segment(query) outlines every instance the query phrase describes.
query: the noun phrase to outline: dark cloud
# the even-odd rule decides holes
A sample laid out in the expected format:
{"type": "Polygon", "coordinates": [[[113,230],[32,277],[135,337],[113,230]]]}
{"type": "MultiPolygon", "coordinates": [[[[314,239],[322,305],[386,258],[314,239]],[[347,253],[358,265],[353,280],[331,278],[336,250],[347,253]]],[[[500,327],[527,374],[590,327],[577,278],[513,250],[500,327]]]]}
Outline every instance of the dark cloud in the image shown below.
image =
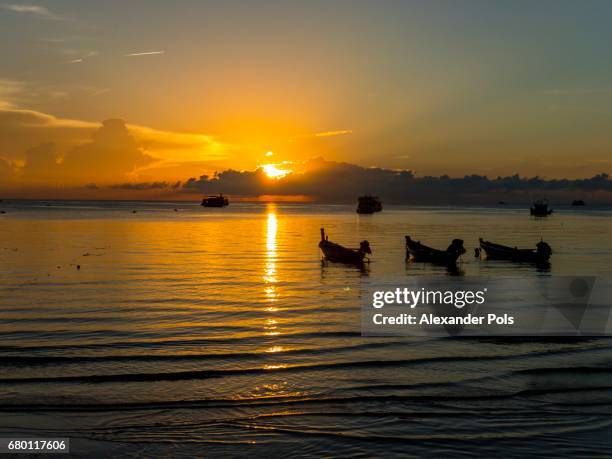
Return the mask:
{"type": "Polygon", "coordinates": [[[157,190],[168,189],[177,190],[181,188],[182,182],[180,181],[174,182],[159,181],[155,182],[143,182],[135,183],[131,182],[112,185],[108,188],[116,189],[137,191],[148,190],[157,190]]]}
{"type": "Polygon", "coordinates": [[[132,183],[125,183],[112,185],[109,187],[115,189],[128,190],[152,190],[167,189],[174,186],[167,182],[163,181],[161,182],[154,182],[132,183]]]}
{"type": "Polygon", "coordinates": [[[411,171],[376,168],[366,168],[346,163],[329,162],[319,158],[306,164],[303,172],[291,174],[278,180],[268,178],[262,170],[244,171],[226,170],[211,177],[206,175],[188,180],[183,186],[183,191],[194,193],[225,193],[231,195],[257,196],[262,195],[307,195],[322,201],[335,202],[354,202],[357,196],[366,193],[378,194],[384,202],[414,204],[492,203],[501,200],[512,202],[528,202],[537,197],[549,197],[565,201],[573,197],[586,197],[593,201],[612,202],[612,181],[607,174],[600,174],[588,179],[556,179],[548,180],[538,177],[527,178],[517,175],[493,178],[479,175],[469,175],[459,178],[452,178],[446,175],[435,177],[431,176],[417,177],[411,171]]]}

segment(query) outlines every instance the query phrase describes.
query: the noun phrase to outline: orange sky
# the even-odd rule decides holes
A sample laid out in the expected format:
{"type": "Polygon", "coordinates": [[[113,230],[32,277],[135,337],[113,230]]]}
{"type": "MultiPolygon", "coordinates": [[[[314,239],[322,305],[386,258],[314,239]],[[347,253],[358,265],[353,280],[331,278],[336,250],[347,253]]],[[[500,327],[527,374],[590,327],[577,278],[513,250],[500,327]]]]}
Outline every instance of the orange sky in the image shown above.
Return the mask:
{"type": "MultiPolygon", "coordinates": [[[[318,157],[366,166],[413,170],[418,175],[538,175],[546,177],[587,177],[610,170],[612,103],[612,63],[607,59],[612,9],[609,2],[595,2],[585,5],[544,1],[518,8],[502,2],[476,1],[460,6],[454,2],[388,1],[383,8],[373,2],[258,2],[210,3],[185,1],[176,5],[165,2],[108,2],[86,5],[72,0],[53,0],[24,7],[12,2],[0,4],[0,51],[4,59],[0,74],[0,191],[3,196],[90,196],[121,197],[126,191],[109,186],[126,183],[177,182],[227,169],[252,170],[268,163],[281,170],[299,170],[301,162],[318,157]]],[[[154,190],[129,195],[156,197],[154,190]]]]}

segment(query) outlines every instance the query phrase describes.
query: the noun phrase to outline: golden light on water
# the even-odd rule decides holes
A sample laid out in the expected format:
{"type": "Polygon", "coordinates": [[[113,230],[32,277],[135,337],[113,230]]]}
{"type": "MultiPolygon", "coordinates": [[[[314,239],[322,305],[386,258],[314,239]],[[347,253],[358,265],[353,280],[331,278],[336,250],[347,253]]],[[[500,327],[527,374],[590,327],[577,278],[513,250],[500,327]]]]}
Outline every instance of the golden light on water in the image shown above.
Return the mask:
{"type": "Polygon", "coordinates": [[[276,239],[278,223],[276,214],[275,212],[277,207],[273,204],[269,204],[267,207],[267,219],[266,236],[267,234],[266,245],[268,258],[276,256],[276,239]]]}
{"type": "MultiPolygon", "coordinates": [[[[265,300],[269,303],[265,309],[266,312],[271,313],[278,312],[278,308],[271,306],[271,303],[277,301],[278,297],[277,287],[276,285],[278,281],[276,268],[278,220],[276,212],[276,205],[273,203],[269,203],[266,209],[267,213],[265,233],[266,239],[266,256],[263,275],[264,287],[263,289],[265,300]]],[[[264,327],[266,335],[278,335],[277,326],[277,320],[267,317],[264,327]]]]}
{"type": "Polygon", "coordinates": [[[264,352],[271,353],[276,353],[281,352],[285,349],[281,346],[273,346],[269,348],[264,352]]]}
{"type": "Polygon", "coordinates": [[[288,366],[285,364],[268,364],[264,366],[264,369],[269,370],[280,369],[285,368],[288,366]]]}
{"type": "Polygon", "coordinates": [[[273,284],[277,282],[276,275],[276,265],[277,247],[276,242],[278,222],[277,221],[277,217],[275,212],[276,208],[274,204],[269,204],[267,208],[266,237],[266,257],[265,270],[263,278],[264,282],[267,284],[263,291],[268,299],[274,299],[276,296],[275,287],[273,284]]]}

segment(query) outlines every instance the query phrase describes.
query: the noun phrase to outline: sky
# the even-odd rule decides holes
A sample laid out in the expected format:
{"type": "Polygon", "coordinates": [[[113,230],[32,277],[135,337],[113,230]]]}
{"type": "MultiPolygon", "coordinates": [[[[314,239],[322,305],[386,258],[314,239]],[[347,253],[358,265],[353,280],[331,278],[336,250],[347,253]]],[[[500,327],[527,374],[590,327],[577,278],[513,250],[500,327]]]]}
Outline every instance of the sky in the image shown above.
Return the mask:
{"type": "Polygon", "coordinates": [[[297,174],[314,158],[426,175],[460,177],[466,174],[542,176],[548,178],[584,178],[612,170],[612,53],[612,2],[455,0],[415,1],[153,1],[0,1],[0,192],[17,196],[62,194],[122,196],[124,183],[174,183],[230,169],[249,172],[267,164],[267,179],[279,179],[287,170],[297,174]]]}

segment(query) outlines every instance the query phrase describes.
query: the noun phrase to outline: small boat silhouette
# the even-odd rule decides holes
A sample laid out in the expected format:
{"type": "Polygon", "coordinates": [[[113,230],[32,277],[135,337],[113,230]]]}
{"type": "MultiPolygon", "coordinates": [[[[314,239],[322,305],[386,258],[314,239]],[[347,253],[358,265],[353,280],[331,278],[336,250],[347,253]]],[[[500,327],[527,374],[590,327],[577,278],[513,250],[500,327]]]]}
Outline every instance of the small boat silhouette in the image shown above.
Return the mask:
{"type": "Polygon", "coordinates": [[[205,207],[221,207],[228,206],[229,202],[227,197],[223,196],[223,193],[218,195],[209,195],[203,199],[201,205],[205,207]]]}
{"type": "Polygon", "coordinates": [[[382,211],[382,204],[380,200],[377,196],[367,195],[358,197],[358,206],[356,210],[358,214],[370,214],[382,211]]]}
{"type": "Polygon", "coordinates": [[[511,247],[486,241],[481,238],[479,240],[481,249],[485,252],[488,259],[507,260],[517,262],[540,263],[547,263],[552,253],[552,249],[546,242],[542,241],[536,244],[536,249],[534,249],[511,247]]]}
{"type": "Polygon", "coordinates": [[[321,228],[321,240],[319,243],[319,247],[323,253],[325,258],[330,261],[354,264],[363,264],[366,254],[372,254],[368,240],[361,241],[359,249],[355,249],[347,248],[335,243],[328,241],[328,239],[323,228],[321,228]]]}
{"type": "Polygon", "coordinates": [[[463,240],[459,239],[453,239],[450,245],[445,251],[432,248],[411,239],[410,236],[405,236],[406,242],[406,258],[419,262],[426,262],[440,264],[454,264],[459,256],[465,253],[466,251],[463,245],[463,240]]]}
{"type": "Polygon", "coordinates": [[[530,208],[530,214],[533,216],[547,216],[552,214],[553,210],[549,208],[547,200],[536,200],[530,208]]]}

